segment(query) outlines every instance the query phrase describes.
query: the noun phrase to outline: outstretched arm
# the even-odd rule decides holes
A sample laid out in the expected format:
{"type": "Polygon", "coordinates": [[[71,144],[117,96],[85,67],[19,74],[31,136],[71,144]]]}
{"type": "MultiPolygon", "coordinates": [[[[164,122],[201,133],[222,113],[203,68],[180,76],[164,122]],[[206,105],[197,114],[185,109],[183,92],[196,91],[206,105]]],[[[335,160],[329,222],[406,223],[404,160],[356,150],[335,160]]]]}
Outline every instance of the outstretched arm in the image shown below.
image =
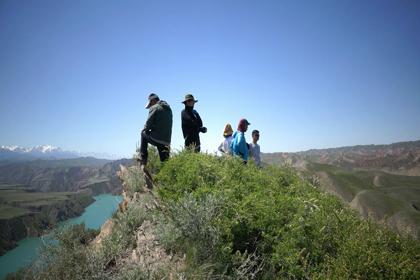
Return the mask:
{"type": "Polygon", "coordinates": [[[219,145],[218,150],[219,151],[222,153],[225,153],[224,149],[223,151],[223,146],[224,142],[223,142],[219,145]]]}

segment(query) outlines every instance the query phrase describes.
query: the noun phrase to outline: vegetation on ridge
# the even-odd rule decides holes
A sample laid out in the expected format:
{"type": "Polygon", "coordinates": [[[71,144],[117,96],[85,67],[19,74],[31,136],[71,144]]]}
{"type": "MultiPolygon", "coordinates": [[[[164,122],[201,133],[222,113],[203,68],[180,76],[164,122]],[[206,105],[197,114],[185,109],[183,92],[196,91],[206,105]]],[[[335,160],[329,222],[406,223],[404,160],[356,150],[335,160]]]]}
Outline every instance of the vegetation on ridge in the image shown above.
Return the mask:
{"type": "MultiPolygon", "coordinates": [[[[261,170],[252,165],[243,166],[240,161],[224,158],[218,158],[208,155],[181,153],[169,161],[158,174],[160,196],[165,203],[172,204],[178,200],[179,209],[192,196],[199,201],[204,201],[210,197],[220,198],[218,214],[212,220],[212,234],[218,234],[215,239],[219,241],[209,259],[192,258],[191,265],[199,267],[211,261],[217,266],[221,266],[219,271],[239,268],[235,261],[237,256],[254,255],[264,267],[258,272],[259,278],[271,279],[276,278],[337,278],[341,279],[358,278],[415,278],[419,277],[420,249],[419,243],[408,238],[401,237],[377,225],[361,219],[352,211],[344,207],[335,197],[320,191],[318,187],[299,177],[295,170],[287,167],[278,168],[272,167],[261,170]]],[[[200,244],[206,240],[194,241],[205,234],[198,234],[192,238],[188,237],[190,230],[186,230],[174,243],[179,244],[184,251],[194,251],[189,244],[200,244]]],[[[173,213],[175,228],[180,215],[173,213]]],[[[207,222],[203,227],[209,228],[207,222]]],[[[191,215],[192,220],[197,215],[191,215]]]]}
{"type": "MultiPolygon", "coordinates": [[[[83,278],[77,277],[72,279],[146,279],[159,279],[170,274],[181,279],[387,279],[418,279],[420,275],[420,243],[408,237],[400,236],[361,218],[347,208],[336,198],[319,190],[319,187],[300,177],[296,171],[289,167],[268,167],[262,170],[252,164],[244,165],[238,160],[226,157],[218,157],[185,151],[175,155],[159,169],[156,179],[159,208],[147,207],[148,201],[134,199],[128,206],[128,211],[114,215],[115,225],[111,234],[105,239],[101,250],[94,251],[80,241],[81,234],[68,234],[63,236],[77,237],[78,242],[60,240],[60,248],[67,248],[64,244],[78,244],[76,251],[86,257],[72,258],[73,262],[59,261],[54,266],[55,271],[62,271],[62,275],[76,275],[73,271],[84,271],[83,278]],[[123,260],[136,248],[136,232],[147,219],[154,224],[157,237],[168,253],[174,255],[185,255],[185,265],[174,274],[167,266],[152,273],[143,271],[123,260]],[[85,251],[79,252],[80,247],[85,251]]],[[[139,174],[139,170],[132,168],[126,179],[128,191],[133,195],[145,185],[139,174]]],[[[73,256],[73,252],[63,251],[59,259],[73,256]]],[[[45,279],[52,279],[41,269],[45,279]]],[[[31,273],[19,272],[27,277],[31,273]]],[[[32,279],[40,279],[36,275],[32,274],[32,279]]],[[[155,199],[146,195],[151,202],[155,199]]],[[[47,270],[52,268],[44,266],[47,270]]]]}

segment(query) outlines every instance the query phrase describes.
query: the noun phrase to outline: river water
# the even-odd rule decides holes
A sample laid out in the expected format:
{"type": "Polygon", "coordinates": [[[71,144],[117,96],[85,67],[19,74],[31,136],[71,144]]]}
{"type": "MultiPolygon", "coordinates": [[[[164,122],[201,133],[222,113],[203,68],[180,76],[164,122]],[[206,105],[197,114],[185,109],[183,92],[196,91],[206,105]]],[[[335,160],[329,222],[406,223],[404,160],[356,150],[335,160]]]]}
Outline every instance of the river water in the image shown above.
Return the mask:
{"type": "MultiPolygon", "coordinates": [[[[62,224],[67,225],[78,224],[84,222],[87,228],[99,229],[106,220],[110,218],[117,209],[119,204],[122,200],[122,196],[115,196],[108,194],[105,194],[94,197],[95,201],[85,209],[85,211],[81,216],[67,220],[62,224]]],[[[29,237],[18,242],[18,246],[4,255],[0,257],[0,279],[4,279],[8,273],[16,271],[22,267],[29,264],[36,259],[38,250],[44,242],[45,237],[29,237]]]]}

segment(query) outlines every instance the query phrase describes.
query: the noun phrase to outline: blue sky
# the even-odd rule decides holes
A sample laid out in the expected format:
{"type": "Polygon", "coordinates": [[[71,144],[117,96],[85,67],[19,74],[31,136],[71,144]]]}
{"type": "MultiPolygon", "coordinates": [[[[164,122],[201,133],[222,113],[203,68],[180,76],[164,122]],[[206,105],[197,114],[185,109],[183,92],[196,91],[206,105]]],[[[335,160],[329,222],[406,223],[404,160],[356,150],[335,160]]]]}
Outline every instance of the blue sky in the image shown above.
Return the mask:
{"type": "Polygon", "coordinates": [[[295,1],[231,1],[128,1],[79,0],[63,1],[30,0],[24,1],[0,0],[0,144],[28,146],[51,144],[67,149],[88,152],[104,152],[121,156],[132,156],[148,113],[144,108],[148,94],[154,91],[172,106],[174,117],[172,148],[181,149],[183,142],[180,122],[181,102],[186,93],[192,93],[199,101],[196,107],[208,129],[201,137],[204,150],[214,151],[222,140],[223,126],[229,121],[235,128],[240,118],[245,117],[251,122],[250,129],[259,129],[261,133],[260,145],[263,152],[293,151],[361,144],[378,144],[420,139],[420,1],[409,0],[295,1]]]}

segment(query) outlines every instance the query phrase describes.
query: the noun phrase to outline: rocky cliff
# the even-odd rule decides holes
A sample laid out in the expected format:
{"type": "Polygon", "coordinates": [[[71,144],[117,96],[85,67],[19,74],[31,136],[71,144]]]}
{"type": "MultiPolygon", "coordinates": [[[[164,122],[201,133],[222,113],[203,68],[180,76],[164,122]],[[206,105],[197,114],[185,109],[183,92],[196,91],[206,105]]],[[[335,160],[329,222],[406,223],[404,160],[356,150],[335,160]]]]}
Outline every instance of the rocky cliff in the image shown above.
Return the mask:
{"type": "Polygon", "coordinates": [[[130,165],[132,160],[123,159],[116,161],[99,160],[94,158],[76,158],[78,159],[54,160],[40,160],[21,162],[4,163],[0,165],[0,254],[16,246],[16,242],[28,236],[37,236],[41,234],[47,229],[52,228],[58,222],[82,214],[85,207],[94,201],[92,196],[104,193],[120,194],[122,190],[121,183],[115,174],[120,165],[130,165]]]}
{"type": "Polygon", "coordinates": [[[47,230],[55,227],[58,222],[81,215],[86,207],[95,200],[89,195],[85,193],[81,193],[70,196],[69,199],[51,204],[35,207],[31,207],[31,212],[26,214],[8,219],[0,219],[0,255],[3,255],[6,251],[15,247],[18,241],[26,237],[33,236],[40,236],[47,230]]]}
{"type": "Polygon", "coordinates": [[[121,192],[121,184],[116,177],[116,170],[120,164],[126,165],[130,165],[133,160],[125,159],[111,162],[109,161],[91,158],[81,158],[77,159],[57,160],[40,160],[24,162],[17,162],[0,165],[0,183],[11,184],[20,184],[39,192],[58,192],[68,191],[73,192],[89,188],[90,186],[94,187],[94,193],[102,193],[111,192],[116,193],[121,192]],[[102,191],[98,187],[105,187],[102,191]]]}

